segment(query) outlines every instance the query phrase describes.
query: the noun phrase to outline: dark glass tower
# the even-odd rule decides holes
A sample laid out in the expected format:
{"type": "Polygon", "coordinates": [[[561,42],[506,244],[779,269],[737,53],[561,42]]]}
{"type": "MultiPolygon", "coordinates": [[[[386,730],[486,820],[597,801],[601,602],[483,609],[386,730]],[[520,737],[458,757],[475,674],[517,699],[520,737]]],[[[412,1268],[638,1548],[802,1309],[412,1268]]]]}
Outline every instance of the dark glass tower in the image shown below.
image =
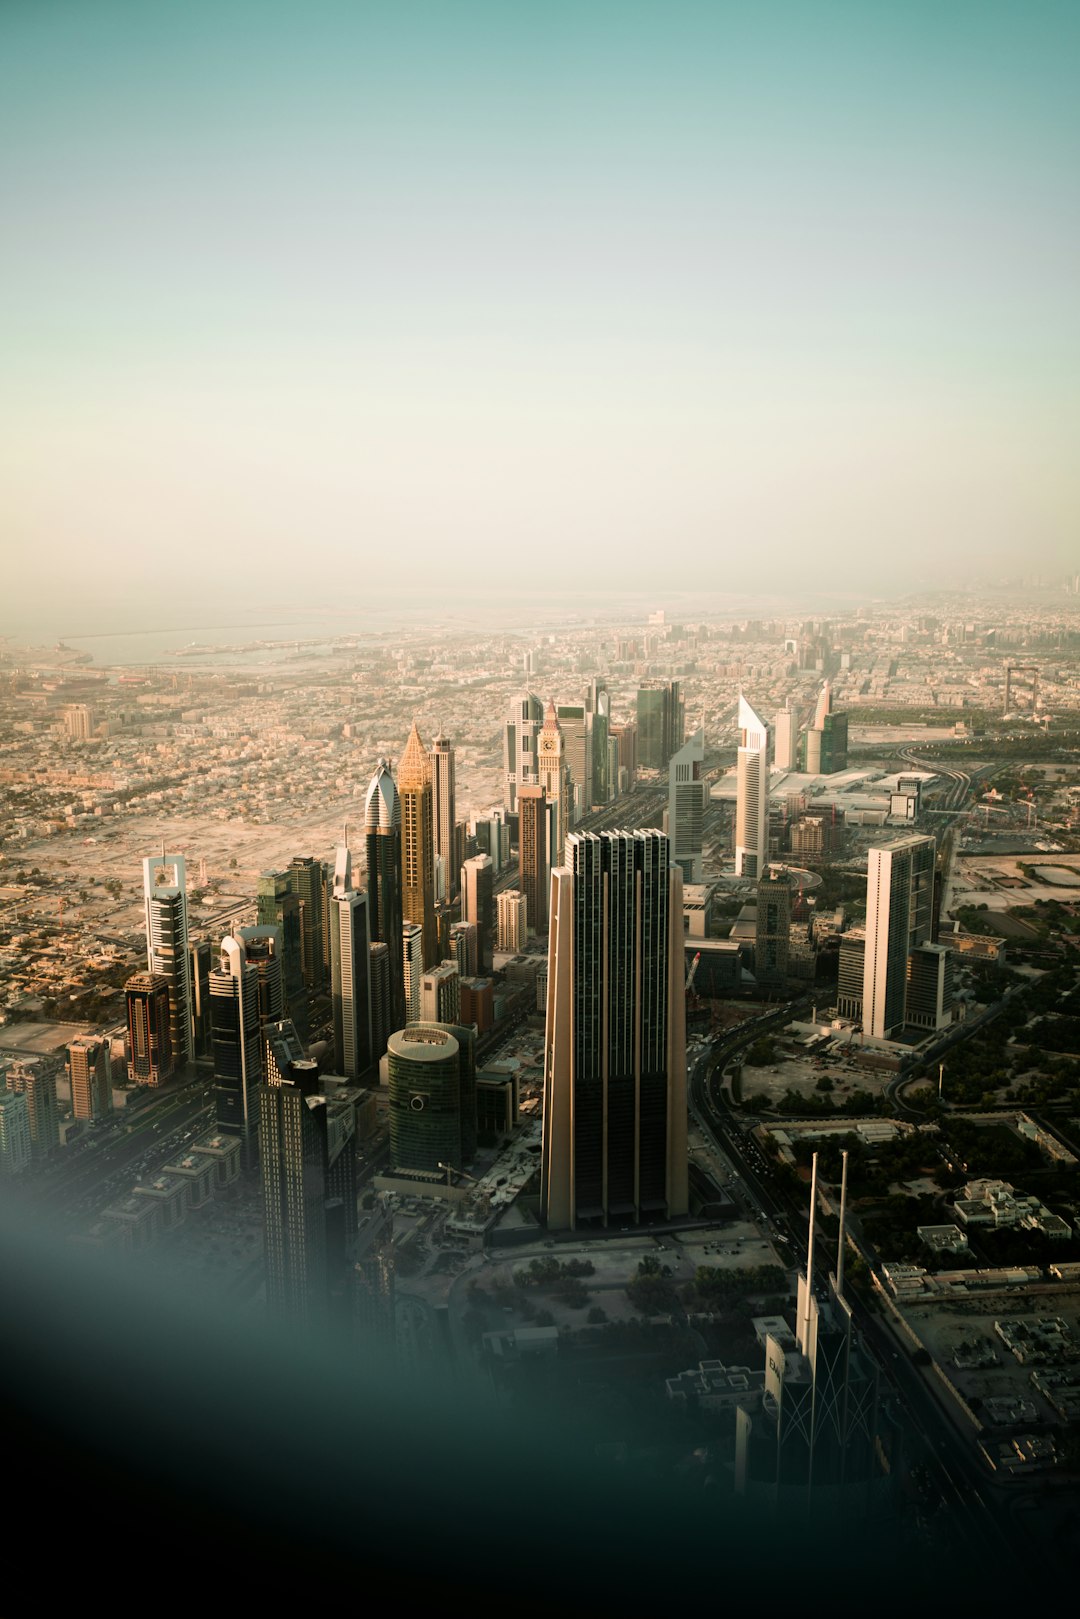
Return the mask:
{"type": "Polygon", "coordinates": [[[671,866],[668,838],[656,831],[568,835],[565,866],[553,872],[553,910],[550,923],[543,1152],[541,1196],[545,1218],[553,1230],[682,1214],[687,1210],[686,1079],[681,871],[671,866]]]}
{"type": "Polygon", "coordinates": [[[324,950],[324,920],[323,916],[325,875],[322,861],[312,857],[294,857],[288,869],[290,888],[298,897],[300,904],[301,965],[303,980],[309,994],[318,994],[324,989],[327,975],[327,966],[324,950]]]}
{"type": "Polygon", "coordinates": [[[214,1076],[214,1099],[217,1128],[241,1141],[243,1167],[250,1170],[257,1162],[260,1094],[263,1077],[261,1028],[259,1008],[259,974],[256,966],[248,962],[241,940],[227,936],[222,942],[219,968],[210,974],[210,995],[214,1076]]]}
{"type": "Polygon", "coordinates": [[[287,1013],[303,1040],[308,1036],[308,997],[302,967],[301,904],[299,894],[292,890],[290,872],[284,871],[263,873],[258,879],[257,900],[257,921],[262,926],[276,926],[281,930],[284,988],[287,1013]]]}

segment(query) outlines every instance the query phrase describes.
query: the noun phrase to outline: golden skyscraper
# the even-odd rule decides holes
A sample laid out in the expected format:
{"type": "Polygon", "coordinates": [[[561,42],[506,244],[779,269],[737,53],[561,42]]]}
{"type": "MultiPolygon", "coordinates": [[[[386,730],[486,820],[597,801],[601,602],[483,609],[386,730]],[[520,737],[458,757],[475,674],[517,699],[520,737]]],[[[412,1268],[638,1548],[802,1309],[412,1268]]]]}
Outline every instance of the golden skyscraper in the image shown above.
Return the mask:
{"type": "Polygon", "coordinates": [[[564,739],[553,701],[549,701],[545,713],[545,720],[537,742],[537,771],[539,783],[546,793],[547,802],[553,806],[550,863],[552,870],[563,862],[566,835],[570,827],[571,779],[565,756],[564,739]]]}
{"type": "Polygon", "coordinates": [[[421,740],[415,721],[398,768],[398,790],[401,806],[402,844],[402,918],[422,928],[422,958],[425,971],[437,961],[437,937],[435,911],[432,772],[430,757],[421,740]]]}

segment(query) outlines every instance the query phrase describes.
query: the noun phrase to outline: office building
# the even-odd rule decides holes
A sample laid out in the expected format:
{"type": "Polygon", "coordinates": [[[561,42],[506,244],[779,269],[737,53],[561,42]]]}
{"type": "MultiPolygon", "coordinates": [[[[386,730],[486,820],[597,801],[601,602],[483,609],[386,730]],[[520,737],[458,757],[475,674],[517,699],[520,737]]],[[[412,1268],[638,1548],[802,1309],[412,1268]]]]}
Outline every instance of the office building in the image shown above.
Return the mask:
{"type": "Polygon", "coordinates": [[[433,802],[431,762],[414,723],[399,765],[398,786],[401,809],[402,864],[402,921],[410,921],[421,927],[423,966],[433,965],[437,959],[435,918],[433,802]]]}
{"type": "Polygon", "coordinates": [[[33,1152],[28,1101],[26,1095],[5,1089],[0,1092],[0,1177],[13,1177],[23,1173],[31,1163],[33,1152]]]}
{"type": "Polygon", "coordinates": [[[277,926],[241,926],[235,928],[233,936],[241,946],[246,963],[254,968],[257,976],[257,1000],[260,1025],[282,1021],[286,1014],[281,933],[277,926]]]}
{"type": "Polygon", "coordinates": [[[768,854],[768,812],[769,794],[768,729],[745,698],[740,695],[738,717],[741,739],[737,754],[737,785],[735,839],[735,875],[755,879],[764,871],[768,854]]]}
{"type": "Polygon", "coordinates": [[[797,714],[791,710],[790,698],[783,708],[774,717],[774,763],[777,769],[788,771],[794,770],[796,766],[797,750],[797,714]]]}
{"type": "Polygon", "coordinates": [[[390,1139],[392,1164],[396,1172],[420,1171],[437,1172],[447,1165],[458,1171],[475,1156],[476,1118],[475,1042],[473,1032],[459,1025],[417,1023],[391,1035],[388,1045],[390,1139]]]}
{"type": "Polygon", "coordinates": [[[60,1139],[55,1068],[51,1060],[29,1057],[14,1060],[6,1069],[5,1082],[7,1091],[25,1096],[30,1129],[32,1152],[35,1157],[46,1157],[58,1148],[60,1139]]]}
{"type": "Polygon", "coordinates": [[[494,919],[493,868],[490,856],[482,853],[466,861],[462,869],[462,921],[475,924],[477,931],[477,947],[478,971],[485,972],[491,971],[494,942],[494,919]]]}
{"type": "Polygon", "coordinates": [[[257,1161],[260,1094],[264,1075],[263,1054],[263,1031],[259,1008],[259,971],[248,959],[244,944],[239,937],[227,936],[222,940],[218,968],[210,974],[210,996],[214,1074],[213,1089],[216,1127],[222,1133],[239,1141],[244,1169],[252,1169],[257,1161]]]}
{"type": "Polygon", "coordinates": [[[441,733],[434,738],[431,752],[434,875],[437,904],[448,904],[456,897],[459,866],[455,861],[456,823],[456,778],[455,753],[449,739],[441,733]]]}
{"type": "Polygon", "coordinates": [[[519,832],[519,867],[521,890],[525,898],[528,920],[537,935],[546,931],[550,864],[547,801],[543,787],[536,785],[519,789],[518,798],[519,832]]]}
{"type": "Polygon", "coordinates": [[[313,857],[297,857],[289,863],[288,876],[291,891],[297,896],[300,908],[300,932],[301,974],[309,997],[322,993],[326,985],[327,971],[324,931],[325,872],[322,861],[313,857]]]}
{"type": "Polygon", "coordinates": [[[494,1026],[494,986],[491,978],[484,976],[462,977],[460,983],[460,1020],[463,1025],[474,1027],[478,1036],[485,1036],[494,1026]]]}
{"type": "Polygon", "coordinates": [[[703,873],[703,833],[707,786],[703,778],[704,744],[703,728],[699,727],[692,737],[674,754],[669,763],[668,813],[668,833],[671,845],[671,859],[682,871],[685,882],[700,883],[703,873]]]}
{"type": "Polygon", "coordinates": [[[108,1116],[112,1111],[112,1089],[111,1058],[108,1039],[94,1036],[79,1036],[68,1046],[68,1063],[71,1087],[72,1112],[76,1119],[95,1121],[108,1116]]]}
{"type": "Polygon", "coordinates": [[[365,803],[365,829],[370,931],[372,940],[386,944],[388,955],[390,1022],[383,1034],[385,1040],[393,1028],[401,1028],[406,1022],[402,945],[402,859],[400,798],[387,761],[380,760],[369,787],[365,803]]]}
{"type": "Polygon", "coordinates": [[[592,1224],[628,1224],[687,1213],[688,1203],[682,872],[671,864],[669,840],[657,831],[568,835],[566,865],[552,872],[541,1189],[542,1215],[551,1229],[574,1229],[592,1224]]]}
{"type": "Polygon", "coordinates": [[[369,961],[371,1018],[371,1059],[373,1063],[382,1059],[392,1027],[391,975],[389,948],[384,942],[377,941],[370,944],[369,961]]]}
{"type": "MultiPolygon", "coordinates": [[[[864,1033],[874,1038],[887,1039],[904,1028],[908,1014],[909,956],[919,947],[931,942],[936,848],[934,837],[913,834],[868,850],[868,864],[863,1002],[864,1033]]],[[[919,1008],[925,1008],[928,996],[924,966],[917,967],[919,1008]]]]}
{"type": "Polygon", "coordinates": [[[591,808],[593,797],[592,716],[583,704],[558,704],[556,708],[556,715],[563,738],[564,756],[570,776],[571,792],[568,825],[572,826],[591,808]]]}
{"type": "Polygon", "coordinates": [[[684,738],[684,709],[678,680],[664,685],[638,689],[637,698],[637,763],[644,768],[665,770],[671,757],[681,748],[684,738]]]}
{"type": "Polygon", "coordinates": [[[789,966],[789,950],[791,927],[791,887],[786,871],[767,868],[757,882],[757,914],[755,932],[754,972],[757,983],[766,986],[780,986],[787,980],[789,966]]]}
{"type": "Polygon", "coordinates": [[[256,904],[257,923],[262,926],[276,926],[280,931],[286,1014],[295,1026],[302,1039],[306,1040],[309,1031],[308,992],[304,980],[300,895],[292,889],[289,871],[262,873],[258,880],[256,904]]]}
{"type": "Polygon", "coordinates": [[[424,970],[423,953],[423,930],[418,924],[406,921],[403,926],[403,974],[407,1023],[416,1022],[420,1016],[420,987],[424,970]]]}
{"type": "Polygon", "coordinates": [[[553,702],[549,702],[545,714],[544,723],[537,740],[537,765],[539,785],[544,789],[548,805],[549,823],[549,860],[552,867],[561,863],[566,834],[571,823],[571,782],[565,755],[563,737],[553,702]]]}
{"type": "Polygon", "coordinates": [[[447,960],[422,975],[420,989],[420,1008],[418,1021],[426,1023],[453,1024],[460,1022],[460,975],[456,962],[447,960]]]}
{"type": "Polygon", "coordinates": [[[176,1071],[172,1041],[172,1028],[169,980],[161,973],[134,974],[125,984],[127,1031],[128,1077],[131,1084],[158,1086],[170,1080],[176,1071]]]}
{"type": "Polygon", "coordinates": [[[377,1056],[373,1051],[372,950],[368,919],[369,894],[351,888],[351,869],[330,901],[331,987],[334,1036],[334,1072],[355,1081],[366,1073],[377,1056]]]}
{"type": "Polygon", "coordinates": [[[175,1068],[180,1071],[193,1058],[190,967],[185,868],[183,855],[160,855],[143,860],[143,880],[148,972],[166,978],[169,994],[170,1045],[175,1068]]]}
{"type": "Polygon", "coordinates": [[[87,741],[93,737],[96,721],[95,712],[86,704],[74,704],[68,706],[64,714],[65,731],[69,740],[78,741],[87,741]]]}
{"type": "Polygon", "coordinates": [[[619,724],[609,723],[609,768],[613,771],[612,796],[618,796],[631,790],[635,784],[638,759],[637,752],[637,727],[635,721],[619,724]]]}
{"type": "Polygon", "coordinates": [[[518,791],[523,786],[537,784],[537,739],[543,720],[543,707],[539,699],[527,691],[513,698],[504,725],[504,800],[507,810],[516,813],[518,791]]]}
{"type": "Polygon", "coordinates": [[[527,902],[524,893],[519,890],[506,890],[497,895],[497,917],[498,949],[500,953],[516,954],[525,949],[528,935],[527,902]]]}

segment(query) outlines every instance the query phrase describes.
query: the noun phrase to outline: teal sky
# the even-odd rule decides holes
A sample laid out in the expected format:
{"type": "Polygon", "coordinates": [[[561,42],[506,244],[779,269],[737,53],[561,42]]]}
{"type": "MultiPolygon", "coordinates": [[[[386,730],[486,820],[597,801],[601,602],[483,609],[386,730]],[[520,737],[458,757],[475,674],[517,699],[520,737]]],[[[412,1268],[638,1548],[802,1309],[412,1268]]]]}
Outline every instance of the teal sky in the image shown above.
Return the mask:
{"type": "Polygon", "coordinates": [[[119,625],[160,601],[361,602],[373,591],[549,587],[601,590],[616,570],[622,589],[797,587],[827,578],[867,592],[1078,564],[1080,380],[1080,8],[1073,3],[558,3],[112,3],[8,0],[0,10],[0,489],[7,626],[20,599],[119,625]]]}

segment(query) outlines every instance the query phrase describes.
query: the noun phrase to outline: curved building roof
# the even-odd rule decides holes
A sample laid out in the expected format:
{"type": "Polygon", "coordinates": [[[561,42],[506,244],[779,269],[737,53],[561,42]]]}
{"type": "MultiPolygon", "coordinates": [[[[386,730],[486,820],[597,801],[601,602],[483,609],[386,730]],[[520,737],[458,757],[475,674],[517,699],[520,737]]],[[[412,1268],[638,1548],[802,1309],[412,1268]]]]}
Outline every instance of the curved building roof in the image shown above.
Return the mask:
{"type": "Polygon", "coordinates": [[[401,827],[400,801],[397,789],[387,760],[381,759],[378,764],[369,787],[365,803],[365,832],[388,831],[401,827]]]}

